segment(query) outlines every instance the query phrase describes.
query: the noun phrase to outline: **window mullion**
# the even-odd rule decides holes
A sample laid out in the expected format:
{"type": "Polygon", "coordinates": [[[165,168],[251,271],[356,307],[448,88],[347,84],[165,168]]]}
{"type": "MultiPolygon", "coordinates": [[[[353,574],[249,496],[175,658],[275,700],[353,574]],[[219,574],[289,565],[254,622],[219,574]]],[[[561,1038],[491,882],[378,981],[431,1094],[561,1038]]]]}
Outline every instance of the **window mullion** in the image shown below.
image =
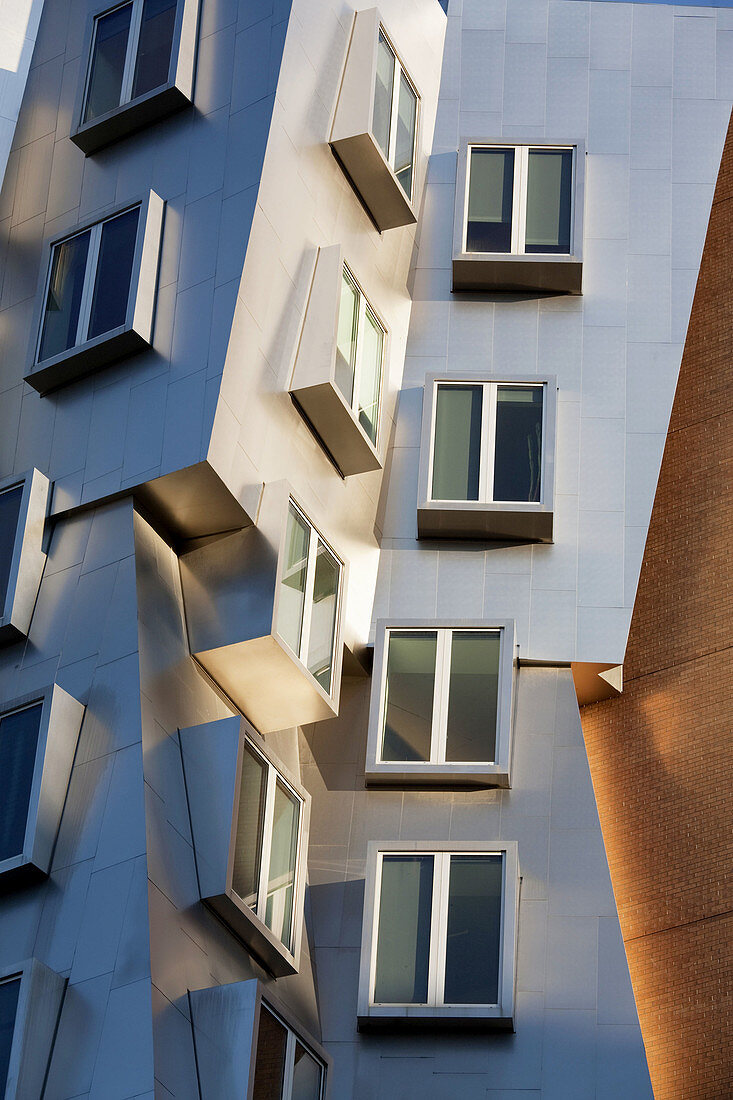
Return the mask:
{"type": "Polygon", "coordinates": [[[80,301],[79,316],[77,324],[76,345],[86,342],[91,313],[94,287],[96,279],[102,232],[104,222],[99,222],[91,228],[84,279],[80,301]]]}
{"type": "Polygon", "coordinates": [[[120,105],[129,102],[132,97],[133,84],[142,22],[143,6],[143,0],[133,0],[130,27],[120,95],[120,105]]]}
{"type": "Polygon", "coordinates": [[[448,629],[440,629],[437,634],[435,687],[433,709],[433,719],[431,743],[431,763],[445,763],[446,757],[447,725],[451,646],[452,640],[452,631],[448,629]]]}
{"type": "Polygon", "coordinates": [[[299,659],[305,664],[307,663],[307,647],[310,634],[315,577],[315,568],[317,552],[317,545],[318,535],[314,528],[310,526],[310,531],[306,572],[306,579],[303,618],[298,655],[299,659]]]}
{"type": "Polygon", "coordinates": [[[485,383],[483,390],[482,429],[482,454],[485,458],[484,473],[481,485],[482,489],[482,495],[481,500],[488,503],[493,501],[493,489],[495,458],[496,434],[496,410],[498,395],[498,388],[496,383],[485,383]]]}
{"type": "Polygon", "coordinates": [[[370,942],[371,946],[369,985],[369,1004],[375,1004],[375,990],[378,949],[378,935],[381,900],[383,868],[383,852],[378,852],[377,859],[375,881],[375,900],[370,942]]]}
{"type": "Polygon", "coordinates": [[[388,148],[389,152],[388,161],[391,167],[394,169],[396,151],[397,133],[397,123],[399,96],[399,86],[401,71],[401,67],[393,50],[394,64],[392,98],[390,116],[390,132],[388,148]]]}
{"type": "Polygon", "coordinates": [[[433,392],[431,406],[431,417],[430,440],[428,471],[427,500],[433,500],[433,477],[434,463],[435,441],[435,435],[439,386],[436,381],[433,385],[433,392]]]}
{"type": "Polygon", "coordinates": [[[357,322],[356,345],[354,363],[354,377],[352,399],[352,411],[358,415],[359,389],[361,370],[361,364],[363,352],[363,335],[365,330],[366,318],[366,299],[360,289],[358,292],[358,309],[357,322]]]}
{"type": "Polygon", "coordinates": [[[435,854],[436,866],[436,892],[437,896],[434,900],[433,913],[433,924],[431,938],[431,960],[434,964],[433,1006],[441,1007],[444,1003],[444,995],[446,958],[448,902],[450,859],[450,852],[441,852],[435,854]]]}
{"type": "Polygon", "coordinates": [[[268,886],[270,861],[273,830],[276,783],[276,772],[273,766],[267,762],[267,777],[265,807],[265,812],[262,835],[262,849],[260,867],[259,885],[256,912],[259,919],[266,923],[267,890],[268,886]]]}
{"type": "Polygon", "coordinates": [[[289,1029],[287,1031],[287,1037],[282,1100],[291,1100],[293,1083],[295,1059],[296,1036],[294,1032],[289,1029]]]}
{"type": "Polygon", "coordinates": [[[514,198],[513,237],[513,251],[521,254],[525,253],[526,241],[526,215],[528,168],[528,146],[523,146],[518,148],[515,158],[514,198]]]}

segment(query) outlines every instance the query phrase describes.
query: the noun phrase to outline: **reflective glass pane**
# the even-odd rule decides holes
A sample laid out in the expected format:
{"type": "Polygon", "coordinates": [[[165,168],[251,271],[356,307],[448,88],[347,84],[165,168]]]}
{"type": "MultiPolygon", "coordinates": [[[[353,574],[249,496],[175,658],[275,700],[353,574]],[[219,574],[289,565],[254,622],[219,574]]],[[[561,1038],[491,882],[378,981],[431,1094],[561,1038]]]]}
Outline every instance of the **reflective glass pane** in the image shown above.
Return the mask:
{"type": "Polygon", "coordinates": [[[23,486],[19,485],[0,493],[0,616],[3,614],[17,529],[23,490],[23,486]]]}
{"type": "Polygon", "coordinates": [[[89,339],[110,331],[124,324],[126,318],[140,209],[136,207],[103,223],[88,333],[89,339]]]}
{"type": "Polygon", "coordinates": [[[401,185],[407,196],[411,198],[416,123],[417,113],[417,98],[414,91],[402,72],[400,78],[394,170],[401,185]]]}
{"type": "Polygon", "coordinates": [[[500,636],[498,632],[472,632],[452,633],[446,747],[446,761],[491,761],[495,759],[500,636]]]}
{"type": "Polygon", "coordinates": [[[14,979],[0,984],[0,1095],[4,1096],[9,1066],[17,1006],[20,989],[20,979],[14,979]]]}
{"type": "Polygon", "coordinates": [[[502,873],[502,855],[469,855],[465,856],[451,856],[448,909],[444,1000],[446,1004],[496,1004],[498,1000],[501,921],[502,873]]]}
{"type": "Polygon", "coordinates": [[[378,46],[375,91],[372,126],[372,133],[386,158],[389,154],[389,147],[395,60],[393,52],[380,31],[378,46]]]}
{"type": "Polygon", "coordinates": [[[57,245],[53,251],[52,268],[44,315],[42,335],[38,361],[44,360],[68,349],[77,343],[77,331],[90,237],[91,232],[87,231],[57,245]]]}
{"type": "Polygon", "coordinates": [[[337,350],[335,372],[335,381],[350,407],[353,402],[357,339],[359,294],[354,283],[345,270],[342,277],[337,336],[337,350]]]}
{"type": "Polygon", "coordinates": [[[121,92],[132,10],[132,4],[127,4],[112,11],[96,20],[95,36],[84,118],[87,121],[120,106],[121,92]]]}
{"type": "Polygon", "coordinates": [[[267,767],[246,745],[242,759],[242,772],[232,882],[232,889],[251,909],[256,909],[258,901],[267,779],[267,767]]]}
{"type": "Polygon", "coordinates": [[[42,706],[38,704],[6,715],[0,718],[0,802],[0,861],[20,854],[23,849],[36,754],[42,706]]]}
{"type": "Polygon", "coordinates": [[[437,639],[436,631],[392,631],[389,635],[385,693],[382,759],[388,761],[430,760],[437,639]]]}
{"type": "Polygon", "coordinates": [[[322,1084],[323,1068],[300,1043],[296,1041],[291,1100],[320,1100],[322,1084]]]}
{"type": "Polygon", "coordinates": [[[285,543],[283,569],[280,588],[277,627],[279,633],[296,654],[300,655],[300,649],[307,569],[307,561],[310,536],[310,527],[291,504],[289,508],[285,543]]]}
{"type": "Polygon", "coordinates": [[[378,926],[376,972],[374,1002],[387,1004],[412,1003],[423,1004],[427,1002],[427,996],[434,856],[385,855],[383,859],[378,926]]]}
{"type": "MultiPolygon", "coordinates": [[[[287,1028],[263,1005],[261,1006],[257,1041],[255,1075],[252,1100],[281,1100],[284,1093],[284,1077],[287,1042],[287,1028]]],[[[243,1088],[242,1096],[247,1091],[243,1088]]]]}
{"type": "Polygon", "coordinates": [[[509,385],[499,385],[497,391],[496,428],[493,497],[494,501],[539,502],[541,498],[543,400],[543,386],[513,387],[509,385]]]}
{"type": "Polygon", "coordinates": [[[376,444],[378,427],[384,331],[367,308],[365,313],[363,330],[361,336],[361,346],[358,413],[360,424],[372,442],[376,444]]]}
{"type": "Polygon", "coordinates": [[[470,165],[466,252],[511,252],[514,162],[515,153],[513,149],[489,149],[473,148],[470,153],[470,165]]]}
{"type": "Polygon", "coordinates": [[[433,460],[432,500],[478,500],[479,492],[482,404],[482,386],[438,385],[436,396],[435,426],[433,460]]]}
{"type": "Polygon", "coordinates": [[[315,567],[313,597],[307,657],[307,668],[328,693],[331,688],[332,668],[341,565],[319,538],[318,543],[315,567]]]}
{"type": "Polygon", "coordinates": [[[170,57],[175,23],[177,0],[145,0],[138,46],[132,93],[133,99],[166,83],[169,77],[170,57]]]}
{"type": "Polygon", "coordinates": [[[570,253],[572,190],[572,150],[529,150],[525,252],[530,253],[570,253]]]}
{"type": "Polygon", "coordinates": [[[278,780],[276,784],[273,827],[269,866],[265,923],[281,940],[289,950],[292,943],[292,922],[300,808],[299,800],[278,780]]]}

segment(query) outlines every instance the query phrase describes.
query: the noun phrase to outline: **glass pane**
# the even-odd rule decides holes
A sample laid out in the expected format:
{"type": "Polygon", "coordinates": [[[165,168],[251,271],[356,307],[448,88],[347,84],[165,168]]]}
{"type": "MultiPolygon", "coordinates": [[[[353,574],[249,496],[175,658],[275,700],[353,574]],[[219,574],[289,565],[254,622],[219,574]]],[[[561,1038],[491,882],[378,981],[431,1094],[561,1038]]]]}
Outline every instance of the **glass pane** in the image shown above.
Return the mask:
{"type": "Polygon", "coordinates": [[[541,497],[543,397],[543,386],[515,387],[500,384],[497,389],[495,455],[493,497],[494,501],[539,502],[541,497]]]}
{"type": "Polygon", "coordinates": [[[478,500],[479,492],[482,403],[482,386],[441,385],[437,387],[433,460],[432,500],[478,500]]]}
{"type": "Polygon", "coordinates": [[[291,504],[289,508],[277,621],[277,628],[279,633],[296,654],[300,655],[300,647],[306,582],[308,550],[310,537],[310,527],[291,504]]]}
{"type": "Polygon", "coordinates": [[[54,248],[51,275],[45,309],[42,336],[39,354],[39,362],[76,345],[79,314],[91,232],[87,231],[59,244],[54,248]]]}
{"type": "Polygon", "coordinates": [[[23,850],[42,708],[40,704],[3,716],[0,720],[0,782],[2,786],[2,797],[0,801],[0,861],[20,854],[23,850]]]}
{"type": "Polygon", "coordinates": [[[103,223],[88,335],[89,339],[110,331],[124,324],[127,312],[140,208],[136,207],[103,223]]]}
{"type": "Polygon", "coordinates": [[[572,150],[530,150],[529,155],[525,252],[530,253],[570,253],[572,182],[572,150]]]}
{"type": "Polygon", "coordinates": [[[467,226],[466,252],[511,252],[511,245],[514,163],[514,149],[471,149],[467,226]]]}
{"type": "Polygon", "coordinates": [[[389,156],[389,147],[395,60],[393,52],[381,32],[379,36],[372,129],[373,135],[385,156],[389,156]]]}
{"type": "Polygon", "coordinates": [[[353,402],[357,339],[358,315],[358,304],[359,294],[353,282],[345,270],[342,277],[337,336],[337,351],[335,373],[335,381],[350,407],[353,402]]]}
{"type": "Polygon", "coordinates": [[[132,4],[127,4],[112,11],[96,20],[96,29],[84,120],[88,121],[120,106],[121,92],[132,10],[132,4]]]}
{"type": "Polygon", "coordinates": [[[319,538],[317,549],[315,569],[313,599],[307,657],[307,668],[326,691],[330,693],[340,575],[341,565],[319,538]]]}
{"type": "Polygon", "coordinates": [[[361,337],[362,346],[361,350],[359,388],[359,403],[358,412],[360,424],[372,442],[376,445],[378,425],[383,345],[383,330],[371,313],[366,310],[364,327],[361,337]]]}
{"type": "Polygon", "coordinates": [[[411,197],[415,135],[417,111],[417,98],[405,75],[401,72],[400,80],[394,171],[408,198],[411,197]]]}
{"type": "Polygon", "coordinates": [[[20,989],[20,980],[16,979],[0,984],[0,1095],[4,1096],[10,1059],[17,1005],[20,989]]]}
{"type": "Polygon", "coordinates": [[[427,995],[434,856],[384,855],[382,863],[382,877],[379,909],[376,974],[374,998],[375,1003],[393,1004],[404,1003],[423,1004],[427,1002],[427,995]]]}
{"type": "Polygon", "coordinates": [[[143,11],[132,92],[133,99],[166,83],[169,77],[170,59],[177,5],[176,0],[145,0],[143,11]]]}
{"type": "Polygon", "coordinates": [[[502,855],[470,856],[451,856],[448,911],[444,1000],[446,1004],[494,1004],[498,1003],[502,885],[502,855]]]}
{"type": "Polygon", "coordinates": [[[256,910],[258,901],[267,779],[267,766],[245,745],[242,762],[242,774],[232,880],[232,890],[250,907],[256,910]]]}
{"type": "Polygon", "coordinates": [[[382,759],[388,761],[428,761],[430,757],[437,640],[437,633],[433,631],[420,632],[416,631],[404,632],[392,631],[389,636],[385,696],[382,759]]]}
{"type": "Polygon", "coordinates": [[[276,784],[272,839],[270,855],[265,923],[281,940],[289,950],[292,940],[292,923],[300,809],[300,802],[278,780],[276,784]]]}
{"type": "Polygon", "coordinates": [[[321,1094],[323,1068],[300,1043],[296,1042],[291,1100],[320,1100],[321,1094]]]}
{"type": "Polygon", "coordinates": [[[452,636],[447,727],[446,761],[480,762],[495,760],[500,636],[498,632],[454,632],[452,636]]]}
{"type": "Polygon", "coordinates": [[[23,490],[23,486],[19,485],[0,493],[0,617],[3,614],[17,529],[23,490]]]}
{"type": "Polygon", "coordinates": [[[284,1076],[287,1039],[287,1029],[263,1004],[261,1007],[257,1041],[255,1075],[252,1100],[281,1100],[284,1092],[284,1076]]]}

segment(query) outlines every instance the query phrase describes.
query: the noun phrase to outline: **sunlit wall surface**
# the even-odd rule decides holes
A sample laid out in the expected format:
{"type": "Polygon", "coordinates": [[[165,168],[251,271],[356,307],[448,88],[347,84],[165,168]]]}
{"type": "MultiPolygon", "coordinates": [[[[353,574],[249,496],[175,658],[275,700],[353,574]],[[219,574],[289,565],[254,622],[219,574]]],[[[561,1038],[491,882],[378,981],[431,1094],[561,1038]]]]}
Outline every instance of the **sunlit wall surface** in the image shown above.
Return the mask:
{"type": "Polygon", "coordinates": [[[43,0],[0,0],[0,187],[3,180],[30,65],[43,4],[43,0]]]}

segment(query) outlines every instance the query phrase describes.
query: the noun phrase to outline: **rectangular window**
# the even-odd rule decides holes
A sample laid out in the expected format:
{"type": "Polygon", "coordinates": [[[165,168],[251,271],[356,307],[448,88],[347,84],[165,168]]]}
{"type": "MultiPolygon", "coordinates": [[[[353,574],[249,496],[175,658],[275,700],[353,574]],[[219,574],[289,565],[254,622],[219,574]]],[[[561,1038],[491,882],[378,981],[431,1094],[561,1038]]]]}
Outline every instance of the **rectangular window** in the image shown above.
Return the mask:
{"type": "Polygon", "coordinates": [[[41,702],[0,715],[0,772],[3,794],[0,804],[0,863],[23,853],[33,777],[35,769],[42,710],[41,702]]]}
{"type": "Polygon", "coordinates": [[[377,60],[372,125],[372,133],[399,182],[408,199],[412,196],[418,104],[417,94],[386,36],[380,27],[377,50],[377,60]]]}
{"type": "Polygon", "coordinates": [[[344,266],[342,277],[338,320],[335,382],[357,421],[371,442],[376,446],[378,433],[384,338],[386,333],[348,269],[344,266]]]}
{"type": "Polygon", "coordinates": [[[287,1025],[270,1009],[261,1003],[256,1050],[255,1073],[252,1100],[322,1100],[325,1075],[325,1066],[287,1025]]]}
{"type": "Polygon", "coordinates": [[[0,493],[0,617],[2,617],[7,595],[14,550],[15,546],[23,494],[23,484],[8,487],[0,493]]]}
{"type": "Polygon", "coordinates": [[[83,122],[88,122],[168,83],[176,18],[177,0],[131,0],[95,18],[92,49],[84,101],[83,122]]]}
{"type": "Polygon", "coordinates": [[[4,1096],[9,1068],[21,982],[20,976],[0,981],[0,1095],[4,1096]]]}
{"type": "Polygon", "coordinates": [[[431,500],[490,502],[504,503],[541,503],[543,495],[544,384],[487,382],[471,384],[440,382],[436,385],[430,473],[431,500]]]}
{"type": "Polygon", "coordinates": [[[331,695],[340,595],[342,564],[292,500],[289,504],[277,618],[277,631],[326,692],[331,695]]]}
{"type": "Polygon", "coordinates": [[[382,707],[380,760],[384,762],[415,761],[437,764],[493,762],[496,758],[501,660],[502,632],[498,630],[457,630],[441,628],[433,630],[389,630],[387,640],[387,655],[382,707]]]}
{"type": "Polygon", "coordinates": [[[463,249],[468,253],[553,254],[569,255],[572,251],[572,224],[574,148],[468,146],[468,179],[463,249]]]}

